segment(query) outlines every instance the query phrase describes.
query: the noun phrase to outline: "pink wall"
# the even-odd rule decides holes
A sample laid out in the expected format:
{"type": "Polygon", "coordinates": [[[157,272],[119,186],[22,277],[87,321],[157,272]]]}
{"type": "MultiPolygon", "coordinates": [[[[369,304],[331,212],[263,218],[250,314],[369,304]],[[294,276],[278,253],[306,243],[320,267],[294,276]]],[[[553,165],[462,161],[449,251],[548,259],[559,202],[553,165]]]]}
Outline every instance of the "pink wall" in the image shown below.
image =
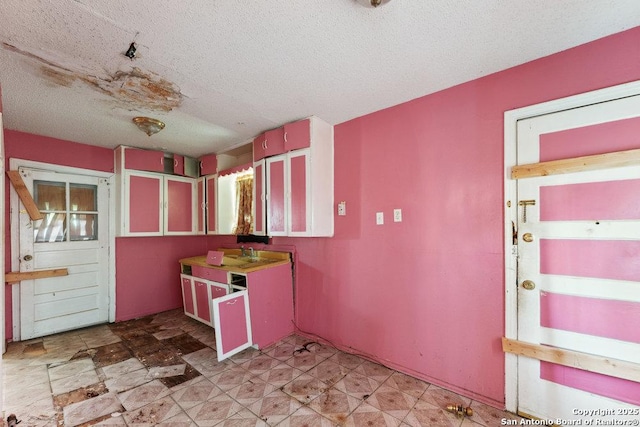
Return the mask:
{"type": "Polygon", "coordinates": [[[347,217],[336,217],[335,237],[328,239],[274,239],[275,243],[295,245],[298,251],[297,276],[297,320],[301,329],[415,375],[496,406],[504,406],[504,357],[499,339],[504,335],[503,164],[503,112],[511,109],[640,79],[640,27],[635,29],[340,124],[335,127],[335,201],[347,201],[347,217]],[[393,208],[403,209],[403,223],[392,223],[393,208]],[[376,211],[385,213],[385,226],[375,226],[376,211]]]}
{"type": "Polygon", "coordinates": [[[172,236],[170,237],[133,237],[116,239],[116,321],[123,321],[180,307],[182,306],[179,259],[187,257],[205,254],[207,250],[207,238],[202,236],[172,236]]]}
{"type": "MultiPolygon", "coordinates": [[[[297,321],[301,329],[425,379],[496,406],[504,405],[504,359],[499,340],[504,333],[503,226],[503,111],[634,80],[640,79],[640,27],[635,29],[337,125],[335,129],[335,201],[347,201],[347,217],[336,217],[335,238],[274,238],[276,245],[295,245],[297,252],[297,321]],[[392,223],[392,209],[403,208],[403,223],[392,223]],[[375,212],[384,211],[386,224],[375,226],[375,212]]],[[[177,259],[232,242],[228,237],[169,237],[165,238],[117,238],[118,320],[123,320],[180,305],[177,259]]],[[[96,167],[97,158],[76,156],[77,144],[8,131],[6,135],[7,155],[51,162],[81,162],[84,168],[96,167]],[[51,146],[64,146],[62,154],[51,153],[51,146]]],[[[92,147],[87,152],[105,150],[92,147]]]]}

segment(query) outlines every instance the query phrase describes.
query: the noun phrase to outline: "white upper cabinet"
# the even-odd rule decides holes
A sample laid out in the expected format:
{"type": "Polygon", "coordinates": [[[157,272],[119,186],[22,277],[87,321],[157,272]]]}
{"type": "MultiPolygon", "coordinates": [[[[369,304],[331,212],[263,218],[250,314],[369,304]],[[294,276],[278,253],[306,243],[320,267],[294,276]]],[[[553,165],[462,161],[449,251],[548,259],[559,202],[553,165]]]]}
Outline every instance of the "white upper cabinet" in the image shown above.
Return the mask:
{"type": "Polygon", "coordinates": [[[272,236],[312,237],[331,237],[334,232],[334,219],[333,215],[334,163],[333,130],[332,126],[315,117],[285,125],[285,144],[295,148],[285,153],[254,162],[254,213],[256,234],[266,234],[272,236]]]}

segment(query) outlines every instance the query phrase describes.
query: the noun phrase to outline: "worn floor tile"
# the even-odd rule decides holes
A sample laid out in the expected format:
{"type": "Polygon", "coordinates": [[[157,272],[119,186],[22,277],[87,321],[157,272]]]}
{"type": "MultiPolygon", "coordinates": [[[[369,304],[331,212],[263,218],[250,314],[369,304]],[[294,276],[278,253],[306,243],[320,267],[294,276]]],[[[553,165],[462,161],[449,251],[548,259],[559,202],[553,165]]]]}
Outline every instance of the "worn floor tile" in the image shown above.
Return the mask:
{"type": "Polygon", "coordinates": [[[382,384],[372,395],[367,398],[366,402],[371,405],[391,415],[400,420],[403,420],[415,405],[418,399],[410,395],[404,393],[395,388],[382,384]]]}
{"type": "MultiPolygon", "coordinates": [[[[363,403],[356,408],[345,420],[344,426],[349,427],[367,427],[371,426],[382,427],[397,427],[401,425],[401,421],[394,417],[366,403],[363,403]]],[[[431,424],[424,424],[424,426],[431,426],[431,424]]]]}
{"type": "Polygon", "coordinates": [[[134,410],[151,403],[170,394],[170,390],[158,380],[153,381],[137,387],[128,391],[122,392],[117,395],[125,409],[128,411],[134,410]]]}
{"type": "Polygon", "coordinates": [[[337,424],[342,424],[346,421],[348,416],[360,405],[361,401],[353,397],[334,388],[332,388],[321,394],[318,398],[311,401],[309,407],[320,414],[330,419],[337,424]]]}
{"type": "Polygon", "coordinates": [[[182,408],[170,397],[166,397],[154,401],[144,406],[134,410],[125,412],[123,417],[128,426],[154,426],[159,423],[164,422],[173,417],[183,413],[182,408]]]}
{"type": "Polygon", "coordinates": [[[270,426],[273,426],[278,424],[297,411],[302,405],[298,400],[279,390],[277,390],[264,398],[257,401],[248,408],[252,412],[257,415],[266,423],[270,426]]]}
{"type": "Polygon", "coordinates": [[[240,411],[242,408],[237,402],[227,395],[223,393],[191,408],[186,411],[190,418],[199,426],[204,427],[216,425],[240,411]]]}
{"type": "Polygon", "coordinates": [[[218,395],[222,394],[224,392],[207,379],[202,380],[197,382],[186,387],[179,388],[171,393],[171,397],[184,409],[189,409],[197,405],[202,404],[218,395]]]}
{"type": "Polygon", "coordinates": [[[116,412],[120,412],[124,410],[117,397],[114,393],[109,393],[94,398],[77,403],[72,404],[64,408],[63,413],[65,426],[75,426],[101,417],[116,412]]]}

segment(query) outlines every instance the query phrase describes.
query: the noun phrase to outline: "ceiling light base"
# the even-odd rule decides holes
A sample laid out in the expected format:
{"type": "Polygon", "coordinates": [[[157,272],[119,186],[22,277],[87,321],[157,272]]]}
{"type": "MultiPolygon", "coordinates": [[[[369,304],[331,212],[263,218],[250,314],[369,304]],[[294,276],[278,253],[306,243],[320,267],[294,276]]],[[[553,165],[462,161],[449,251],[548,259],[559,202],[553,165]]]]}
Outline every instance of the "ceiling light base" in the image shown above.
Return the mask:
{"type": "Polygon", "coordinates": [[[164,129],[165,125],[162,121],[155,119],[147,117],[134,117],[132,120],[136,125],[141,130],[150,136],[164,129]]]}

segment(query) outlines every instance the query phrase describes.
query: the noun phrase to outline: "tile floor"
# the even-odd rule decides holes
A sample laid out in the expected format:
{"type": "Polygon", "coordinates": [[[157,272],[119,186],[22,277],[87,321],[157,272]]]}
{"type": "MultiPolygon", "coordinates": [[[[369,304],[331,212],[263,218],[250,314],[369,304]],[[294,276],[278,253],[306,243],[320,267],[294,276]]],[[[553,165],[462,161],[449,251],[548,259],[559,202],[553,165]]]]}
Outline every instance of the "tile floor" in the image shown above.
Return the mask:
{"type": "Polygon", "coordinates": [[[216,362],[214,330],[185,316],[178,309],[144,318],[110,325],[104,325],[11,344],[3,359],[4,409],[6,416],[14,412],[24,427],[53,426],[284,426],[449,426],[464,427],[499,426],[503,418],[514,419],[518,418],[356,356],[319,344],[304,345],[308,339],[293,335],[262,351],[249,349],[222,362],[216,362]],[[472,416],[462,417],[444,410],[448,404],[470,406],[474,411],[472,416]]]}

